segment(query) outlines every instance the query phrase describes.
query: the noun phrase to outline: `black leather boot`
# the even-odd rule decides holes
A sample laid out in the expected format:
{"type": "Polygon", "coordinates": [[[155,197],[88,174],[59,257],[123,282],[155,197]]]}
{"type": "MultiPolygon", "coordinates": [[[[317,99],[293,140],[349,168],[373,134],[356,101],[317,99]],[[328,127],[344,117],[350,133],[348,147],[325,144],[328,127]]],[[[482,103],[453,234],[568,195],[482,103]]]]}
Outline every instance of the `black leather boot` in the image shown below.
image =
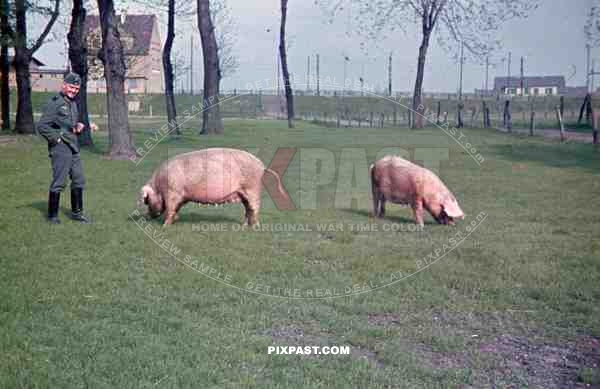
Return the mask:
{"type": "Polygon", "coordinates": [[[48,206],[48,221],[53,224],[60,224],[61,222],[58,217],[59,206],[60,200],[60,192],[55,192],[49,191],[48,206]]]}
{"type": "Polygon", "coordinates": [[[72,214],[71,218],[76,221],[83,223],[90,223],[89,219],[83,215],[83,190],[80,188],[76,188],[71,190],[71,200],[72,214]]]}

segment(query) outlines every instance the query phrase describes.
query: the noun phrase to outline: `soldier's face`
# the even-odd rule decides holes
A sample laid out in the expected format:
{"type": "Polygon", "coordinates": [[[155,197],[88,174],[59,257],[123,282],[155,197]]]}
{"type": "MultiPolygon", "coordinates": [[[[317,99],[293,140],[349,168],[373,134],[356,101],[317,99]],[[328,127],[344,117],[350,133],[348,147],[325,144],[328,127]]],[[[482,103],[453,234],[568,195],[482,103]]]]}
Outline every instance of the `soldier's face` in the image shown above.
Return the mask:
{"type": "Polygon", "coordinates": [[[77,95],[79,92],[80,86],[66,83],[63,83],[63,93],[69,97],[70,99],[74,99],[77,95]]]}

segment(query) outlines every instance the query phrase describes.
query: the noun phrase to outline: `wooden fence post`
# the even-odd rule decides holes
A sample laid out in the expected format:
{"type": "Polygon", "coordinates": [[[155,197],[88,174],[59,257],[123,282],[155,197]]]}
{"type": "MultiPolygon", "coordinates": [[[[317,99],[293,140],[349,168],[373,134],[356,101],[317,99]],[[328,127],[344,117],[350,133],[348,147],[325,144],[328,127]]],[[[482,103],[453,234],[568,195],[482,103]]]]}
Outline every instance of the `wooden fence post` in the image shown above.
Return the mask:
{"type": "Polygon", "coordinates": [[[488,128],[487,117],[487,105],[484,99],[483,101],[482,99],[483,122],[483,128],[488,128]]]}
{"type": "Polygon", "coordinates": [[[600,113],[596,114],[594,111],[592,116],[593,120],[593,144],[596,145],[597,145],[599,141],[598,138],[598,128],[600,117],[600,113]]]}
{"type": "Polygon", "coordinates": [[[560,96],[560,110],[561,118],[564,118],[564,96],[560,96]]]}
{"type": "Polygon", "coordinates": [[[508,132],[512,132],[512,123],[510,111],[510,101],[506,99],[504,107],[504,123],[506,129],[507,127],[508,131],[508,132]]]}
{"type": "Polygon", "coordinates": [[[565,141],[564,140],[564,127],[561,113],[560,112],[560,106],[557,105],[555,108],[558,122],[559,122],[559,126],[561,142],[565,141]]]}
{"type": "Polygon", "coordinates": [[[530,120],[530,136],[532,136],[534,135],[535,125],[535,111],[531,111],[530,120]]]}
{"type": "Polygon", "coordinates": [[[578,118],[577,125],[581,125],[581,121],[583,117],[584,110],[587,108],[588,102],[591,98],[591,96],[588,92],[585,97],[582,105],[580,109],[579,117],[578,118]]]}
{"type": "Polygon", "coordinates": [[[590,99],[589,97],[588,102],[586,108],[586,121],[588,125],[591,125],[592,115],[593,111],[592,106],[592,98],[590,94],[590,99]]]}

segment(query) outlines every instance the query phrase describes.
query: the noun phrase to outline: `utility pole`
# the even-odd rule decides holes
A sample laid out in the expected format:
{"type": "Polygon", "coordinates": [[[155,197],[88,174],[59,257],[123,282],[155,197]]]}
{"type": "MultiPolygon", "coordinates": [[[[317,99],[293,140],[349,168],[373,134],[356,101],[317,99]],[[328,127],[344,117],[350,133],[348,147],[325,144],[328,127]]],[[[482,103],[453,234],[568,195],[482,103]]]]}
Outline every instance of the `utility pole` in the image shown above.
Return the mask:
{"type": "Polygon", "coordinates": [[[316,54],[316,82],[317,96],[320,96],[320,92],[319,75],[319,54],[316,54]]]}
{"type": "Polygon", "coordinates": [[[392,96],[392,53],[391,51],[389,56],[388,73],[388,96],[392,96]]]}
{"type": "Polygon", "coordinates": [[[281,95],[280,94],[280,79],[279,81],[280,73],[280,56],[281,55],[277,54],[277,73],[276,77],[277,83],[276,81],[277,96],[281,95]]]}
{"type": "Polygon", "coordinates": [[[511,69],[511,52],[509,52],[508,55],[508,61],[507,66],[508,64],[507,71],[507,79],[506,94],[510,93],[509,92],[510,83],[511,69]]]}
{"type": "Polygon", "coordinates": [[[346,95],[345,94],[345,86],[346,76],[347,62],[350,60],[348,56],[344,55],[344,64],[343,69],[344,67],[344,73],[342,91],[342,96],[346,95]]]}
{"type": "Polygon", "coordinates": [[[520,67],[520,82],[521,96],[523,96],[525,95],[524,86],[524,58],[525,57],[521,56],[520,67]]]}
{"type": "Polygon", "coordinates": [[[591,90],[593,94],[594,88],[594,77],[596,73],[595,70],[595,61],[596,60],[592,59],[591,72],[591,90]]]}
{"type": "Polygon", "coordinates": [[[191,35],[190,48],[190,70],[189,74],[190,80],[190,95],[193,95],[193,57],[194,59],[193,51],[194,47],[193,46],[193,34],[191,35]]]}
{"type": "Polygon", "coordinates": [[[486,70],[485,87],[485,92],[486,98],[488,94],[488,90],[489,72],[489,56],[486,56],[486,70]]]}
{"type": "Polygon", "coordinates": [[[306,92],[308,92],[310,85],[310,81],[309,83],[310,77],[310,56],[311,55],[307,56],[307,73],[306,88],[306,92]]]}
{"type": "Polygon", "coordinates": [[[463,73],[464,53],[464,45],[462,41],[461,42],[461,46],[460,63],[460,67],[459,86],[459,101],[462,101],[463,80],[463,73]]]}
{"type": "Polygon", "coordinates": [[[361,66],[361,75],[360,79],[361,87],[361,96],[364,96],[364,62],[361,66]]]}
{"type": "Polygon", "coordinates": [[[589,94],[590,90],[590,66],[591,52],[591,48],[589,44],[586,44],[586,83],[587,91],[589,94]]]}
{"type": "Polygon", "coordinates": [[[463,126],[462,113],[463,105],[462,101],[463,79],[463,74],[464,52],[464,43],[465,42],[461,41],[460,64],[459,88],[459,92],[458,115],[458,128],[462,128],[463,126]]]}

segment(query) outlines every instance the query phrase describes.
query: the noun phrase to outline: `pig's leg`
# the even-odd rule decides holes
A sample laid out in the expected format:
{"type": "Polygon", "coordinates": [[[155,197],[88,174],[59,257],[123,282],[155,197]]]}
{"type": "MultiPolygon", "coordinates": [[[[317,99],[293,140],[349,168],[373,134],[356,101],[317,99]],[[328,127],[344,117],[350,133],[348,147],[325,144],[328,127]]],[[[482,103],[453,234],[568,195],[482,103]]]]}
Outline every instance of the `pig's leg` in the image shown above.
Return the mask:
{"type": "Polygon", "coordinates": [[[383,218],[385,215],[385,199],[383,195],[377,191],[373,191],[373,197],[374,215],[378,218],[383,218]]]}
{"type": "Polygon", "coordinates": [[[381,195],[379,199],[379,208],[378,212],[379,218],[384,218],[385,216],[385,203],[386,203],[385,199],[386,198],[381,195]]]}
{"type": "Polygon", "coordinates": [[[165,221],[163,225],[169,225],[173,223],[178,217],[177,213],[183,204],[180,196],[176,195],[172,195],[167,199],[166,204],[166,213],[165,211],[166,216],[165,221]]]}
{"type": "Polygon", "coordinates": [[[371,186],[372,192],[373,210],[373,214],[375,217],[379,217],[379,213],[380,201],[379,191],[377,188],[377,184],[375,176],[373,169],[371,171],[371,186]]]}
{"type": "Polygon", "coordinates": [[[415,217],[415,221],[417,225],[422,226],[420,227],[424,226],[424,221],[423,219],[424,215],[424,211],[423,204],[421,199],[418,199],[413,205],[413,209],[415,217]]]}
{"type": "Polygon", "coordinates": [[[250,194],[240,194],[241,199],[242,197],[242,202],[245,208],[245,214],[244,225],[250,225],[259,224],[259,221],[260,197],[250,194]]]}

